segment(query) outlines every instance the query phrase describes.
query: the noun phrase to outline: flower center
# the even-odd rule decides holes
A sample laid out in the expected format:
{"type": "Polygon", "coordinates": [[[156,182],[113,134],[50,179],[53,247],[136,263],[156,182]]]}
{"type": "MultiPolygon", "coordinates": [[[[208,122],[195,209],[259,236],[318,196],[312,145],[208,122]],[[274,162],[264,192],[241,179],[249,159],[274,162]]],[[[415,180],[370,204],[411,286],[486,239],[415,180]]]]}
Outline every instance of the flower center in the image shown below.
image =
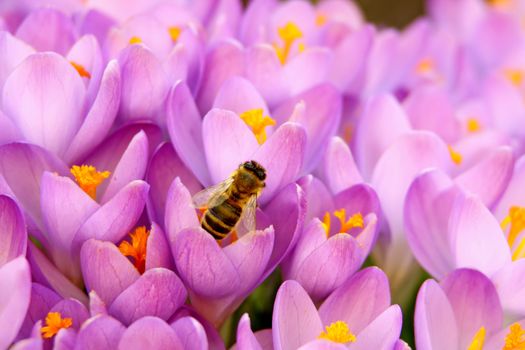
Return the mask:
{"type": "MultiPolygon", "coordinates": [[[[520,233],[525,229],[525,207],[513,206],[509,210],[508,214],[503,220],[500,225],[504,231],[510,223],[510,226],[507,238],[508,243],[511,248],[514,246],[520,233]]],[[[522,236],[520,239],[518,244],[512,255],[512,259],[515,260],[522,258],[525,258],[525,236],[522,236]]]]}
{"type": "Polygon", "coordinates": [[[51,338],[58,333],[59,329],[66,329],[72,326],[72,318],[62,318],[60,312],[49,312],[46,317],[45,322],[45,326],[41,327],[41,332],[44,338],[51,338]]]}
{"type": "Polygon", "coordinates": [[[140,37],[136,36],[132,36],[129,41],[129,44],[133,45],[134,44],[138,44],[142,43],[142,39],[140,37]]]}
{"type": "Polygon", "coordinates": [[[318,13],[315,19],[315,24],[318,26],[323,26],[327,21],[327,16],[323,13],[318,13]]]}
{"type": "Polygon", "coordinates": [[[447,146],[452,160],[456,165],[460,165],[462,161],[462,155],[458,152],[453,149],[452,146],[449,145],[447,146]]]}
{"type": "Polygon", "coordinates": [[[509,331],[505,338],[505,344],[502,350],[525,350],[525,331],[519,323],[515,323],[510,326],[509,331]]]}
{"type": "Polygon", "coordinates": [[[481,125],[477,119],[473,117],[467,119],[467,131],[471,133],[473,133],[477,132],[481,130],[481,125]]]}
{"type": "Polygon", "coordinates": [[[473,338],[467,350],[481,350],[483,349],[486,333],[485,327],[481,327],[476,333],[473,338]]]}
{"type": "Polygon", "coordinates": [[[348,325],[343,321],[337,321],[325,327],[326,331],[321,332],[317,339],[326,339],[334,342],[341,343],[347,343],[356,341],[356,337],[349,329],[348,325]]]}
{"type": "Polygon", "coordinates": [[[505,77],[514,85],[517,86],[521,86],[525,78],[525,73],[523,70],[519,69],[514,69],[508,68],[510,69],[505,69],[503,73],[504,73],[505,77]]]}
{"type": "Polygon", "coordinates": [[[70,61],[70,63],[75,69],[81,77],[90,78],[91,78],[91,74],[81,65],[72,61],[70,61]]]}
{"type": "Polygon", "coordinates": [[[261,144],[265,142],[267,138],[266,129],[264,129],[268,126],[276,125],[276,121],[268,116],[263,116],[263,109],[253,109],[245,112],[240,115],[240,118],[250,127],[256,138],[259,144],[261,144]]]}
{"type": "Polygon", "coordinates": [[[96,189],[105,179],[109,177],[111,173],[108,171],[98,172],[94,166],[83,165],[79,166],[77,165],[73,165],[70,170],[71,174],[75,177],[75,181],[77,182],[81,189],[88,194],[91,198],[96,199],[96,189]]]}
{"type": "Polygon", "coordinates": [[[172,26],[168,28],[168,30],[169,34],[173,42],[177,42],[182,31],[182,28],[181,28],[177,26],[172,26]]]}
{"type": "Polygon", "coordinates": [[[277,45],[279,44],[274,44],[274,48],[276,51],[277,55],[283,65],[287,59],[291,49],[295,41],[303,37],[303,35],[300,29],[295,23],[291,22],[287,22],[285,26],[278,28],[278,34],[283,43],[282,47],[277,45]]]}
{"type": "MultiPolygon", "coordinates": [[[[362,214],[358,212],[358,213],[353,214],[347,221],[346,216],[346,211],[344,208],[334,211],[333,215],[338,219],[339,219],[340,225],[339,233],[348,233],[351,229],[356,228],[364,228],[364,222],[362,214]]],[[[331,214],[328,212],[326,212],[323,218],[322,225],[325,231],[327,236],[329,236],[331,228],[331,214]]]]}
{"type": "Polygon", "coordinates": [[[123,241],[119,246],[120,252],[125,256],[131,257],[134,261],[134,265],[141,274],[145,272],[145,265],[147,249],[147,240],[149,236],[150,232],[143,226],[136,228],[134,232],[130,233],[131,243],[127,241],[123,241]]]}

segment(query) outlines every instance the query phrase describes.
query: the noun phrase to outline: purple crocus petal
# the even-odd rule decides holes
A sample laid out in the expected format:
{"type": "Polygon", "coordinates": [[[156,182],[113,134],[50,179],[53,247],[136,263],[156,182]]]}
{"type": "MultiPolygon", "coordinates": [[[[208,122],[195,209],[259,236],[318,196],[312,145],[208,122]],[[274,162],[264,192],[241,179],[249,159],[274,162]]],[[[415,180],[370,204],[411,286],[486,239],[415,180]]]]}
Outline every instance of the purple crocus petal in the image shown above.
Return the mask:
{"type": "Polygon", "coordinates": [[[508,212],[511,206],[525,206],[525,156],[521,156],[515,163],[513,173],[506,190],[505,191],[494,210],[495,215],[498,220],[503,220],[508,214],[508,212]]]}
{"type": "Polygon", "coordinates": [[[11,198],[4,195],[0,195],[0,227],[2,227],[2,239],[0,242],[0,268],[8,262],[21,255],[25,255],[27,247],[27,233],[23,216],[16,202],[11,198]]]}
{"type": "Polygon", "coordinates": [[[230,78],[223,83],[214,100],[213,107],[232,111],[239,115],[249,110],[256,109],[262,109],[264,115],[269,115],[268,107],[263,98],[252,83],[244,78],[237,76],[235,76],[230,78]]]}
{"type": "Polygon", "coordinates": [[[491,276],[491,279],[497,288],[503,308],[506,313],[514,315],[523,315],[525,308],[525,301],[523,297],[525,290],[525,259],[519,259],[508,264],[498,271],[495,275],[491,276]]]}
{"type": "Polygon", "coordinates": [[[106,315],[99,315],[89,319],[84,323],[79,331],[76,339],[77,343],[76,349],[88,350],[109,349],[116,349],[122,335],[126,329],[118,320],[106,315]]]}
{"type": "Polygon", "coordinates": [[[171,324],[172,329],[175,331],[182,344],[184,349],[190,348],[194,350],[208,350],[208,342],[206,332],[204,328],[195,318],[188,316],[180,318],[171,324]]]}
{"type": "Polygon", "coordinates": [[[220,0],[215,6],[211,15],[206,22],[208,37],[210,42],[214,42],[224,38],[229,38],[234,37],[237,33],[240,20],[242,18],[243,6],[242,4],[235,0],[220,0]]]}
{"type": "Polygon", "coordinates": [[[338,343],[328,340],[321,339],[317,339],[312,341],[311,341],[304,345],[298,348],[298,350],[315,350],[319,349],[326,350],[344,350],[350,348],[354,348],[352,347],[348,347],[344,344],[338,343]]]}
{"type": "Polygon", "coordinates": [[[274,196],[277,191],[282,191],[283,187],[296,180],[299,173],[302,168],[306,143],[306,131],[302,126],[296,123],[287,122],[279,127],[273,134],[257,151],[253,156],[254,159],[267,169],[266,187],[260,198],[260,203],[264,203],[274,196]]]}
{"type": "Polygon", "coordinates": [[[191,195],[188,190],[177,177],[173,181],[168,191],[166,202],[165,225],[169,241],[172,248],[173,249],[176,238],[181,231],[186,228],[199,226],[199,221],[194,208],[191,195]]]}
{"type": "Polygon", "coordinates": [[[511,147],[502,147],[492,152],[480,162],[457,177],[453,180],[465,191],[477,194],[485,205],[490,208],[495,204],[507,187],[511,178],[514,166],[514,156],[511,147]]]}
{"type": "Polygon", "coordinates": [[[200,111],[205,113],[211,109],[216,95],[225,80],[230,77],[237,75],[242,75],[244,68],[244,54],[243,49],[238,42],[231,40],[226,40],[218,43],[212,47],[205,57],[204,70],[200,89],[196,98],[200,111]]]}
{"type": "Polygon", "coordinates": [[[91,290],[89,293],[89,304],[90,314],[92,317],[98,315],[107,315],[107,309],[106,305],[98,295],[95,290],[91,290]]]}
{"type": "Polygon", "coordinates": [[[109,179],[104,183],[107,187],[100,189],[104,192],[100,201],[103,204],[112,198],[123,188],[130,182],[134,180],[139,180],[143,178],[145,173],[149,157],[149,144],[147,136],[144,131],[141,131],[133,137],[113,171],[109,179]]]}
{"type": "Polygon", "coordinates": [[[414,320],[415,336],[415,342],[418,349],[426,350],[445,349],[458,349],[458,330],[456,321],[452,307],[445,293],[439,285],[433,280],[427,280],[421,287],[418,293],[416,303],[414,320]]]}
{"type": "Polygon", "coordinates": [[[477,197],[467,195],[457,200],[452,211],[449,223],[449,228],[451,237],[455,237],[455,249],[456,267],[469,267],[474,268],[490,276],[497,271],[507,263],[511,261],[510,251],[506,240],[501,231],[500,226],[492,214],[477,197]]]}
{"type": "Polygon", "coordinates": [[[309,49],[302,53],[294,57],[288,62],[284,66],[282,71],[283,77],[282,81],[286,83],[289,94],[293,96],[322,83],[326,81],[328,74],[330,61],[332,60],[333,54],[330,50],[318,47],[314,47],[309,49]],[[316,69],[308,69],[311,67],[316,67],[316,69]]]}
{"type": "Polygon", "coordinates": [[[83,123],[71,142],[64,155],[64,159],[69,163],[75,163],[86,156],[89,151],[103,140],[109,130],[115,119],[120,101],[120,70],[117,61],[115,60],[109,62],[103,73],[98,91],[93,103],[83,123]]]}
{"type": "Polygon", "coordinates": [[[297,183],[304,191],[306,195],[306,202],[308,203],[306,216],[305,217],[305,222],[309,222],[312,218],[322,218],[326,212],[330,212],[334,210],[334,205],[332,195],[323,182],[311,175],[306,175],[297,181],[297,183]]]}
{"type": "Polygon", "coordinates": [[[207,186],[212,184],[210,179],[203,148],[202,129],[202,119],[188,87],[184,82],[177,82],[172,88],[169,94],[166,105],[166,114],[168,131],[174,148],[182,161],[193,173],[196,178],[204,185],[207,186]]]}
{"type": "MultiPolygon", "coordinates": [[[[177,320],[188,316],[197,320],[204,329],[210,349],[217,350],[225,350],[224,342],[216,328],[212,324],[199,314],[195,310],[188,306],[183,306],[175,313],[174,320],[177,320]]],[[[172,324],[172,328],[178,328],[173,326],[176,321],[172,324]]],[[[179,333],[176,334],[179,335],[179,333]]]]}
{"type": "Polygon", "coordinates": [[[62,299],[55,291],[37,283],[32,283],[31,288],[30,304],[25,318],[17,338],[25,338],[30,336],[32,328],[38,320],[44,319],[50,309],[62,299]]]}
{"type": "Polygon", "coordinates": [[[293,248],[302,230],[306,212],[306,197],[303,190],[296,184],[291,184],[286,187],[265,206],[265,213],[271,218],[275,233],[275,240],[272,253],[266,269],[265,275],[270,274],[274,269],[286,256],[293,248]]]}
{"type": "Polygon", "coordinates": [[[75,346],[77,334],[76,334],[75,330],[71,329],[62,329],[60,330],[59,330],[54,339],[53,346],[53,350],[73,350],[75,346]]]}
{"type": "MultiPolygon", "coordinates": [[[[506,344],[505,343],[505,339],[507,335],[508,335],[510,330],[510,326],[507,326],[491,336],[485,343],[484,346],[488,349],[504,349],[506,344]]],[[[521,319],[515,322],[519,323],[522,328],[522,330],[525,326],[525,319],[521,319]]]]}
{"type": "Polygon", "coordinates": [[[322,168],[325,181],[333,194],[337,193],[354,185],[363,182],[363,179],[356,165],[351,151],[347,144],[340,137],[333,137],[329,143],[325,153],[322,168]]]}
{"type": "Polygon", "coordinates": [[[106,14],[99,11],[95,9],[87,9],[87,11],[81,15],[78,21],[77,25],[79,33],[83,35],[90,34],[94,35],[97,38],[98,42],[103,43],[106,38],[109,31],[116,23],[114,19],[106,14]]]}
{"type": "Polygon", "coordinates": [[[155,316],[167,321],[173,314],[185,301],[187,294],[183,284],[174,272],[163,268],[155,268],[146,271],[143,275],[116,297],[109,308],[109,313],[121,321],[126,325],[128,325],[145,316],[155,316]]]}
{"type": "Polygon", "coordinates": [[[58,155],[62,155],[66,150],[82,122],[83,105],[85,97],[85,88],[80,77],[71,64],[57,54],[48,52],[34,54],[30,56],[14,69],[5,82],[3,93],[2,110],[10,117],[27,140],[44,147],[58,155]]]}
{"type": "Polygon", "coordinates": [[[28,15],[18,28],[16,36],[32,46],[39,51],[54,51],[64,56],[76,40],[75,30],[72,22],[65,14],[58,10],[51,8],[39,8],[28,15]],[[45,31],[41,30],[46,27],[45,31]]]}
{"type": "Polygon", "coordinates": [[[323,324],[314,304],[300,284],[295,281],[291,280],[283,283],[278,290],[274,305],[272,322],[273,334],[273,341],[275,350],[291,350],[299,348],[300,346],[313,340],[323,331],[323,324]]]}
{"type": "MultiPolygon", "coordinates": [[[[21,140],[24,140],[20,133],[18,129],[15,125],[4,113],[0,111],[0,144],[5,144],[21,140]]],[[[0,88],[1,91],[1,85],[0,88]]]]}
{"type": "Polygon", "coordinates": [[[92,239],[84,243],[80,252],[81,265],[85,283],[88,290],[94,290],[107,305],[111,304],[119,294],[135,282],[141,275],[129,261],[118,249],[114,244],[107,242],[103,242],[92,239]]]}
{"type": "Polygon", "coordinates": [[[402,340],[398,339],[400,340],[397,340],[393,349],[394,350],[411,350],[411,348],[407,343],[402,340]]]}
{"type": "Polygon", "coordinates": [[[308,3],[300,1],[293,1],[281,4],[272,12],[268,26],[270,27],[270,39],[277,39],[277,28],[284,26],[287,22],[291,21],[298,25],[305,38],[310,37],[317,29],[315,25],[315,18],[316,14],[312,5],[308,3]]]}
{"type": "Polygon", "coordinates": [[[353,28],[359,28],[364,22],[363,15],[358,5],[354,3],[338,0],[330,0],[317,4],[317,10],[322,13],[326,14],[331,21],[343,22],[349,26],[353,28]]]}
{"type": "Polygon", "coordinates": [[[27,256],[31,266],[31,270],[34,281],[49,286],[64,298],[73,298],[78,300],[87,305],[88,303],[88,299],[84,293],[58,270],[37,247],[29,243],[27,256]]]}
{"type": "Polygon", "coordinates": [[[440,170],[434,169],[423,173],[414,180],[407,193],[404,208],[404,219],[406,236],[412,252],[422,266],[433,276],[441,278],[456,267],[452,251],[452,238],[448,229],[448,224],[454,202],[460,191],[448,176],[440,170]]]}
{"type": "Polygon", "coordinates": [[[122,91],[120,109],[120,117],[125,121],[145,119],[152,119],[161,122],[158,118],[157,114],[159,109],[167,95],[169,87],[161,63],[151,51],[141,44],[134,44],[126,48],[120,55],[118,60],[121,67],[122,85],[122,91]]]}
{"type": "Polygon", "coordinates": [[[187,228],[178,233],[172,245],[173,256],[179,273],[182,279],[187,287],[197,294],[210,297],[217,298],[230,294],[237,290],[240,285],[240,276],[235,265],[222,250],[215,239],[208,233],[198,226],[191,228],[187,228]]]}
{"type": "Polygon", "coordinates": [[[148,213],[152,221],[159,222],[163,222],[164,218],[168,190],[174,179],[178,176],[183,184],[188,188],[191,193],[196,193],[202,189],[202,187],[199,182],[193,174],[184,164],[179,157],[170,143],[163,143],[154,153],[148,167],[148,171],[146,176],[146,180],[150,185],[150,197],[148,203],[148,213]]]}
{"type": "Polygon", "coordinates": [[[441,281],[441,286],[450,302],[456,318],[459,335],[459,349],[463,349],[467,348],[477,331],[483,326],[489,334],[499,330],[503,322],[503,315],[498,295],[494,285],[487,277],[478,271],[467,269],[458,269],[441,281]]]}
{"type": "Polygon", "coordinates": [[[356,335],[357,339],[355,343],[350,344],[349,349],[369,349],[388,350],[393,349],[395,344],[399,338],[401,332],[402,322],[402,315],[401,308],[397,305],[393,305],[389,307],[370,323],[369,325],[356,335]]]}
{"type": "Polygon", "coordinates": [[[89,319],[89,313],[84,304],[79,301],[75,299],[70,298],[61,300],[50,309],[50,312],[58,312],[64,317],[68,317],[72,319],[72,327],[77,330],[78,330],[85,320],[89,319]]]}
{"type": "Polygon", "coordinates": [[[353,276],[331,294],[324,302],[319,309],[319,314],[324,324],[328,325],[337,321],[344,321],[355,334],[359,333],[380,314],[390,306],[390,296],[388,280],[385,274],[379,269],[375,267],[371,267],[363,270],[353,276]]]}
{"type": "Polygon", "coordinates": [[[2,330],[2,337],[0,337],[0,348],[7,348],[15,338],[24,320],[29,305],[31,292],[31,278],[29,265],[25,257],[20,256],[0,267],[0,300],[2,300],[2,306],[0,309],[0,327],[2,330]]]}
{"type": "Polygon", "coordinates": [[[9,348],[12,350],[43,350],[43,341],[40,330],[43,322],[39,321],[34,325],[31,337],[18,342],[9,348]]]}
{"type": "Polygon", "coordinates": [[[146,270],[153,269],[151,268],[161,267],[169,269],[173,269],[173,262],[171,254],[170,247],[164,232],[159,225],[154,222],[152,222],[149,236],[147,240],[147,254],[145,266],[146,270]]]}
{"type": "Polygon", "coordinates": [[[237,329],[236,341],[237,340],[235,348],[239,350],[262,350],[261,343],[260,345],[251,329],[250,319],[249,315],[246,313],[241,316],[237,329]]]}
{"type": "Polygon", "coordinates": [[[288,100],[275,109],[274,115],[277,120],[286,120],[295,113],[293,113],[295,108],[298,103],[304,103],[304,112],[290,118],[290,120],[299,123],[305,128],[308,140],[306,145],[304,170],[308,171],[313,170],[321,158],[330,137],[334,135],[339,126],[342,109],[342,99],[340,94],[335,87],[330,84],[325,83],[316,86],[288,100]]]}
{"type": "Polygon", "coordinates": [[[336,209],[345,208],[347,213],[357,213],[359,212],[364,216],[374,212],[377,216],[381,213],[381,209],[378,196],[373,188],[369,185],[364,183],[360,183],[344,190],[338,193],[334,198],[334,204],[336,209]]]}
{"type": "Polygon", "coordinates": [[[266,41],[268,33],[267,32],[267,22],[272,12],[278,3],[276,0],[254,0],[249,3],[241,20],[239,31],[239,35],[241,42],[247,46],[266,41]]]}
{"type": "Polygon", "coordinates": [[[167,349],[182,350],[183,348],[180,340],[173,329],[166,323],[162,320],[156,317],[147,316],[137,321],[127,328],[123,334],[118,346],[118,349],[122,350],[159,349],[167,349]]]}
{"type": "Polygon", "coordinates": [[[225,110],[217,109],[213,109],[204,117],[202,128],[206,158],[211,177],[213,183],[219,183],[225,179],[245,161],[249,160],[258,148],[259,146],[255,136],[246,124],[235,113],[225,110]]]}
{"type": "Polygon", "coordinates": [[[364,113],[356,130],[355,149],[355,157],[365,178],[370,180],[375,165],[382,154],[388,147],[392,143],[401,135],[407,132],[411,129],[407,116],[401,106],[393,96],[389,95],[380,95],[371,99],[365,107],[364,113]]]}
{"type": "Polygon", "coordinates": [[[1,31],[0,34],[0,90],[1,90],[10,72],[27,57],[34,52],[34,49],[25,43],[25,42],[14,37],[8,31],[1,31]]]}
{"type": "Polygon", "coordinates": [[[113,198],[103,205],[92,215],[86,220],[77,233],[74,240],[74,250],[78,249],[83,242],[90,238],[94,238],[115,243],[122,239],[125,235],[131,231],[141,214],[146,202],[149,185],[142,181],[137,180],[131,182],[119,191],[113,198]]]}

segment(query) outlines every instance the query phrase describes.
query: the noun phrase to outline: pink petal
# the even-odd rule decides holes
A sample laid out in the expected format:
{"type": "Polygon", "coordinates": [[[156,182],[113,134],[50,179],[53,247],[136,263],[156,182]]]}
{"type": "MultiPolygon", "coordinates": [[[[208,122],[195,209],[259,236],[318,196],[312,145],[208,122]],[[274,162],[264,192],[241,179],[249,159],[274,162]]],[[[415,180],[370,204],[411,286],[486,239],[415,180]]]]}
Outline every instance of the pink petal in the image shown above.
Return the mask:
{"type": "Polygon", "coordinates": [[[215,98],[213,107],[232,111],[239,115],[249,110],[256,109],[263,109],[263,115],[269,115],[268,107],[262,96],[261,96],[252,83],[244,78],[237,76],[233,76],[223,83],[215,98]]]}
{"type": "Polygon", "coordinates": [[[388,350],[393,349],[401,333],[402,319],[403,319],[401,309],[398,305],[392,305],[383,312],[375,319],[363,330],[357,334],[357,342],[350,344],[350,349],[369,349],[388,350]]]}
{"type": "Polygon", "coordinates": [[[322,48],[311,48],[289,60],[284,66],[282,73],[283,75],[283,80],[288,89],[290,95],[294,95],[300,93],[326,81],[328,76],[329,65],[333,55],[330,50],[322,48]],[[316,69],[311,69],[311,67],[316,67],[316,69]]]}
{"type": "Polygon", "coordinates": [[[520,259],[508,264],[493,275],[491,279],[497,288],[498,292],[503,308],[507,314],[517,315],[524,314],[525,306],[525,301],[523,297],[525,290],[525,259],[520,259]]]}
{"type": "Polygon", "coordinates": [[[363,182],[361,175],[356,165],[351,151],[347,144],[340,137],[333,137],[330,141],[324,157],[323,165],[324,177],[332,193],[337,193],[354,185],[363,182]]]}
{"type": "Polygon", "coordinates": [[[244,313],[241,318],[238,325],[236,338],[237,342],[235,348],[239,350],[262,350],[261,343],[260,345],[251,329],[249,314],[244,313]]]}
{"type": "Polygon", "coordinates": [[[166,201],[165,225],[169,241],[172,248],[173,249],[176,238],[183,229],[191,227],[197,227],[200,225],[196,214],[191,195],[188,190],[177,177],[173,181],[168,191],[166,201]]]}
{"type": "Polygon", "coordinates": [[[495,215],[498,220],[503,220],[508,214],[508,212],[511,206],[520,206],[525,207],[525,160],[525,156],[521,156],[515,163],[514,170],[506,190],[505,190],[494,211],[495,215]]]}
{"type": "Polygon", "coordinates": [[[14,37],[7,31],[2,31],[0,34],[0,91],[4,84],[4,83],[11,71],[27,57],[33,53],[34,53],[34,49],[25,43],[25,42],[14,37]]]}
{"type": "Polygon", "coordinates": [[[77,347],[87,350],[108,349],[115,349],[117,346],[120,339],[126,328],[121,323],[110,316],[101,315],[89,319],[82,327],[78,333],[76,341],[77,341],[77,347]]]}
{"type": "Polygon", "coordinates": [[[159,349],[165,349],[182,350],[183,348],[180,340],[173,329],[166,323],[160,319],[155,317],[147,316],[137,321],[127,328],[127,329],[123,334],[117,349],[124,350],[159,349]]]}
{"type": "Polygon", "coordinates": [[[191,347],[195,350],[204,350],[208,349],[208,342],[206,332],[203,326],[196,319],[192,317],[187,316],[178,319],[178,320],[171,324],[172,329],[174,329],[182,344],[185,349],[191,347]]]}
{"type": "Polygon", "coordinates": [[[147,270],[158,267],[163,267],[169,269],[173,269],[173,259],[172,259],[170,247],[164,232],[155,222],[151,222],[151,227],[150,234],[147,240],[147,255],[146,262],[145,266],[147,270]]]}
{"type": "Polygon", "coordinates": [[[9,197],[4,195],[0,195],[0,227],[2,227],[2,238],[0,241],[0,268],[10,261],[21,255],[25,255],[27,247],[27,233],[24,219],[20,210],[20,209],[14,200],[9,197]]]}

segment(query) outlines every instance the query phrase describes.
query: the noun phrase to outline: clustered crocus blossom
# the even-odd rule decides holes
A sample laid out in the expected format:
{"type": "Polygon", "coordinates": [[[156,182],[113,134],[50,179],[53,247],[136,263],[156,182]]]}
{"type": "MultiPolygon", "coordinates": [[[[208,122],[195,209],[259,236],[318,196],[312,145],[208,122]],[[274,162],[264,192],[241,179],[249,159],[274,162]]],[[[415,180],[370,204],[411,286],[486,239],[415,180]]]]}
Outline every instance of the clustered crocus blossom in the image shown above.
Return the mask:
{"type": "MultiPolygon", "coordinates": [[[[525,350],[525,3],[520,0],[426,0],[427,12],[401,30],[369,24],[353,0],[252,0],[184,1],[168,0],[71,0],[31,1],[3,0],[0,4],[0,349],[234,349],[247,350],[344,349],[397,350],[416,349],[525,350]],[[223,239],[217,240],[200,225],[206,208],[198,207],[195,199],[218,188],[246,161],[256,161],[267,173],[252,218],[243,211],[239,225],[223,239]]],[[[231,196],[230,202],[240,203],[230,192],[213,192],[212,198],[231,196]]]]}

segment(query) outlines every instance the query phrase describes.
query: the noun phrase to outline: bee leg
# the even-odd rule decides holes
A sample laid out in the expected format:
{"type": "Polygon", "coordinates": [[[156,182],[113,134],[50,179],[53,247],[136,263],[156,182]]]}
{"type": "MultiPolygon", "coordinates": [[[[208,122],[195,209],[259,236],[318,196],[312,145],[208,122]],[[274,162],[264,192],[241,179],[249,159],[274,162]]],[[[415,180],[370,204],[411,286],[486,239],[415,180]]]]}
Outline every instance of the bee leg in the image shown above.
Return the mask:
{"type": "Polygon", "coordinates": [[[197,214],[199,221],[201,221],[207,209],[207,206],[203,206],[205,207],[201,207],[197,208],[197,214]]]}

